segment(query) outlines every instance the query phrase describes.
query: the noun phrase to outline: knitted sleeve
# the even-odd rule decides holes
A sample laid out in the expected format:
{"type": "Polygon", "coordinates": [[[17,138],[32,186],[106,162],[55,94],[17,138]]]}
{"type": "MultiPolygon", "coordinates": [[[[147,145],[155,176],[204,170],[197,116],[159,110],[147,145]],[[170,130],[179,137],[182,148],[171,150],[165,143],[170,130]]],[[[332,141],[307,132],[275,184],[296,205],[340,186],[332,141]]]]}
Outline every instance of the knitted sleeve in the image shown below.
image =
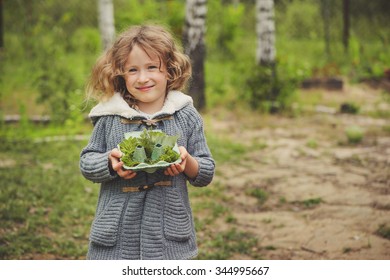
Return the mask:
{"type": "Polygon", "coordinates": [[[186,129],[187,133],[187,151],[198,161],[199,167],[198,175],[193,179],[189,179],[189,182],[194,186],[206,186],[211,183],[214,175],[215,166],[215,162],[208,147],[204,132],[204,128],[203,121],[200,115],[192,105],[181,110],[186,120],[187,125],[186,129]]]}
{"type": "Polygon", "coordinates": [[[107,148],[106,141],[106,132],[110,130],[110,126],[112,126],[112,117],[101,117],[95,124],[91,137],[87,146],[81,151],[80,160],[80,168],[81,172],[85,178],[92,181],[96,183],[101,183],[115,178],[117,174],[111,172],[109,166],[108,157],[110,152],[107,148]]]}

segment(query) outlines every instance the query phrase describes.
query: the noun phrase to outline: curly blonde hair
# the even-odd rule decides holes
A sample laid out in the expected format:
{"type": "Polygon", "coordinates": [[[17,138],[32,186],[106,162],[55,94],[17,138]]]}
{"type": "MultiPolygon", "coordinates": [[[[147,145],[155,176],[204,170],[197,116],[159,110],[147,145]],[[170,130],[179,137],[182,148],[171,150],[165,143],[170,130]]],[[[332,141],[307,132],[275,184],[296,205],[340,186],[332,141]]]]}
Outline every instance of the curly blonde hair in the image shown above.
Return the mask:
{"type": "Polygon", "coordinates": [[[115,92],[119,92],[122,96],[131,106],[136,105],[136,101],[128,91],[125,84],[124,75],[125,71],[124,67],[127,61],[128,57],[134,46],[139,46],[148,53],[155,54],[159,59],[166,66],[168,79],[167,84],[167,92],[170,90],[182,90],[185,86],[191,76],[191,65],[189,57],[183,53],[178,47],[171,33],[162,27],[153,25],[143,25],[141,26],[133,26],[119,35],[112,47],[105,52],[97,61],[92,70],[90,78],[87,85],[87,97],[97,99],[98,101],[107,99],[114,95],[115,92]]]}

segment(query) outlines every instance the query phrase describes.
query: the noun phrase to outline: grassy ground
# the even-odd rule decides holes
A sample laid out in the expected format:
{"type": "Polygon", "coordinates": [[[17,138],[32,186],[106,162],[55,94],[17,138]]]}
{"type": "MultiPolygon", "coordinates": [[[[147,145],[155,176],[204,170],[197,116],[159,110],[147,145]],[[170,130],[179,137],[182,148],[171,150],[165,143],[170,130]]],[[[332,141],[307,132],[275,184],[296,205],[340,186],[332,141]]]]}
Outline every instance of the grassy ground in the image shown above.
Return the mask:
{"type": "Polygon", "coordinates": [[[0,259],[77,259],[84,258],[87,247],[87,239],[90,223],[94,213],[97,194],[97,189],[81,177],[78,168],[78,155],[84,143],[77,141],[56,142],[35,144],[28,140],[19,142],[8,143],[2,146],[0,154],[2,161],[0,171],[1,184],[0,207],[0,259]]]}

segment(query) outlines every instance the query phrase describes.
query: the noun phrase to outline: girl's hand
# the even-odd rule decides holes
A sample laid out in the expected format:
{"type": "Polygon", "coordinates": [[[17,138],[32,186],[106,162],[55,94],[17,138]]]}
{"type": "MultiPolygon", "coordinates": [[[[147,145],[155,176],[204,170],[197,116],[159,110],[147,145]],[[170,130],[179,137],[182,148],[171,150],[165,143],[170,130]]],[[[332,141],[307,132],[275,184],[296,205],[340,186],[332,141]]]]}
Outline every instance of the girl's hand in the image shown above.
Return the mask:
{"type": "Polygon", "coordinates": [[[199,166],[198,168],[198,163],[188,152],[185,147],[181,146],[179,148],[181,160],[182,160],[181,163],[172,164],[166,169],[164,173],[165,175],[176,176],[183,172],[190,178],[195,178],[198,172],[199,166]]]}
{"type": "Polygon", "coordinates": [[[178,175],[183,172],[184,172],[186,165],[187,158],[189,154],[188,153],[186,149],[182,146],[179,147],[179,148],[181,160],[182,160],[181,163],[172,164],[165,170],[164,174],[167,175],[174,176],[178,175]]]}
{"type": "Polygon", "coordinates": [[[114,170],[118,175],[124,179],[130,179],[134,178],[137,174],[137,173],[131,170],[127,170],[123,169],[123,162],[120,161],[121,156],[122,158],[122,153],[116,148],[112,150],[109,155],[109,163],[111,166],[112,170],[114,170]]]}

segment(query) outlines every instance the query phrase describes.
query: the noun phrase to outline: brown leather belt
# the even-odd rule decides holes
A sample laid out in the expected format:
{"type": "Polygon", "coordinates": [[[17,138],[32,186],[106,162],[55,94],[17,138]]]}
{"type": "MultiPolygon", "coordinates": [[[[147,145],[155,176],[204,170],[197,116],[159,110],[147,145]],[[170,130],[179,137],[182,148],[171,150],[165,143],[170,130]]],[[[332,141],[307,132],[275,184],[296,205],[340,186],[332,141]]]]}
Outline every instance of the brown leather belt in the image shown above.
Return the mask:
{"type": "Polygon", "coordinates": [[[156,186],[161,187],[167,187],[172,186],[172,181],[159,181],[161,182],[157,182],[152,185],[131,186],[124,187],[122,188],[122,192],[137,192],[144,191],[151,188],[156,186]]]}

